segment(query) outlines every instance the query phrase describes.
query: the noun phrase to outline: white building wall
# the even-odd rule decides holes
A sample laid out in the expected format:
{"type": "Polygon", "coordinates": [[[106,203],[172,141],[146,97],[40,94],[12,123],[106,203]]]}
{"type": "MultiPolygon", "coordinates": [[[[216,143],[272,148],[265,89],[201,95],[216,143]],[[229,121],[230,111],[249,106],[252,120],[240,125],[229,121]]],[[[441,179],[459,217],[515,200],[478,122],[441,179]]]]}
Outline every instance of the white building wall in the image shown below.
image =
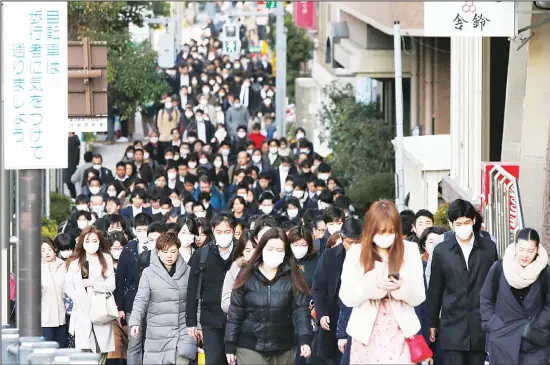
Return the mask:
{"type": "Polygon", "coordinates": [[[480,194],[480,176],[482,133],[482,93],[483,77],[482,54],[482,38],[466,37],[452,37],[451,42],[451,167],[450,177],[454,186],[462,190],[464,198],[471,200],[477,200],[480,194]]]}

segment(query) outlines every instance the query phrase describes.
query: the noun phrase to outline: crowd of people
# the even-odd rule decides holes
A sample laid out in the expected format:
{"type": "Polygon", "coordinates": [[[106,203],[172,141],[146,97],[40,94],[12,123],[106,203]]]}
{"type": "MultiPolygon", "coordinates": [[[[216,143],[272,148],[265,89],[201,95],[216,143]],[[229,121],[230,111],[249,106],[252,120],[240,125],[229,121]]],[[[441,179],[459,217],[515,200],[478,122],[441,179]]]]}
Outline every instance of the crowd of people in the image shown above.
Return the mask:
{"type": "Polygon", "coordinates": [[[487,359],[494,364],[548,364],[550,313],[547,271],[548,256],[536,231],[524,228],[499,261],[495,241],[482,227],[482,217],[470,202],[458,199],[449,205],[447,226],[435,226],[433,214],[427,210],[398,212],[392,201],[374,202],[363,218],[357,216],[340,182],[332,174],[331,166],[316,152],[303,129],[297,129],[291,139],[279,135],[273,123],[273,90],[267,61],[244,55],[232,63],[220,51],[220,42],[213,38],[183,46],[174,95],[163,95],[161,109],[150,104],[149,138],[129,145],[113,172],[103,164],[102,156],[87,152],[71,180],[81,185],[72,216],[63,232],[42,242],[42,322],[44,338],[57,341],[60,345],[99,353],[104,364],[191,364],[203,355],[207,364],[409,364],[424,361],[434,364],[483,364],[487,359]]]}

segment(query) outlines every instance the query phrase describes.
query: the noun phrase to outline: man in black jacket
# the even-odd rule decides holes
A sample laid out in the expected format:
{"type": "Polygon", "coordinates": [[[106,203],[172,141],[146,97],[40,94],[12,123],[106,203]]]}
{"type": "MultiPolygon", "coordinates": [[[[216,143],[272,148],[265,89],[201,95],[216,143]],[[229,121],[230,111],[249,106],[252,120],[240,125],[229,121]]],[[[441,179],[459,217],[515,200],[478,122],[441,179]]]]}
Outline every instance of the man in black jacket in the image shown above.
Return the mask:
{"type": "Polygon", "coordinates": [[[428,317],[431,341],[435,342],[436,335],[439,336],[439,343],[444,352],[444,363],[451,365],[483,365],[485,358],[485,333],[481,327],[480,302],[480,293],[486,277],[489,270],[498,257],[495,243],[475,233],[473,228],[476,220],[476,210],[470,202],[458,199],[449,206],[448,217],[456,234],[436,246],[432,254],[431,275],[427,297],[428,317]]]}
{"type": "Polygon", "coordinates": [[[226,317],[221,308],[221,293],[225,275],[232,265],[232,255],[234,250],[233,237],[235,224],[234,219],[230,214],[221,213],[212,218],[212,225],[215,241],[200,248],[191,258],[189,264],[191,268],[188,285],[187,296],[187,316],[186,323],[190,335],[195,339],[199,336],[197,315],[199,298],[201,302],[200,324],[202,328],[203,339],[207,365],[221,365],[226,364],[226,358],[224,340],[226,321],[226,317]],[[201,256],[206,249],[206,262],[201,262],[201,256]]]}

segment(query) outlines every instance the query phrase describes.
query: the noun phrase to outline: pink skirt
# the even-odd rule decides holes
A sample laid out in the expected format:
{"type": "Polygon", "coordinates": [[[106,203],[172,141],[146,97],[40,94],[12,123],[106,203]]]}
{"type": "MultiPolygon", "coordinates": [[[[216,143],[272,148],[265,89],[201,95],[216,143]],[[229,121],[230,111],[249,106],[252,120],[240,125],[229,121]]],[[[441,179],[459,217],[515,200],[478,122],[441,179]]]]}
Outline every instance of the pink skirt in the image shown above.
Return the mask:
{"type": "Polygon", "coordinates": [[[352,340],[352,344],[350,354],[350,364],[412,364],[410,360],[410,352],[404,336],[393,315],[390,303],[388,299],[383,299],[380,304],[368,344],[364,344],[354,338],[352,340]]]}

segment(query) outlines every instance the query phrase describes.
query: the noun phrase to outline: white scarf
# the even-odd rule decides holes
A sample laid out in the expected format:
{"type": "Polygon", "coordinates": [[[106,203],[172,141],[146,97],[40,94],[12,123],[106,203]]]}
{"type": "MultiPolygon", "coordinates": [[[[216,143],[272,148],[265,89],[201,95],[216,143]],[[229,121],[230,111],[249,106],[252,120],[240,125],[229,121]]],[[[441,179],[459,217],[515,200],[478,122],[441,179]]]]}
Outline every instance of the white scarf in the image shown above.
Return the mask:
{"type": "Polygon", "coordinates": [[[506,249],[503,259],[503,272],[508,283],[512,287],[516,289],[522,289],[528,287],[536,281],[540,273],[548,264],[548,256],[547,252],[542,245],[538,244],[538,255],[535,260],[525,267],[522,267],[516,260],[516,252],[515,243],[511,243],[506,249]]]}

